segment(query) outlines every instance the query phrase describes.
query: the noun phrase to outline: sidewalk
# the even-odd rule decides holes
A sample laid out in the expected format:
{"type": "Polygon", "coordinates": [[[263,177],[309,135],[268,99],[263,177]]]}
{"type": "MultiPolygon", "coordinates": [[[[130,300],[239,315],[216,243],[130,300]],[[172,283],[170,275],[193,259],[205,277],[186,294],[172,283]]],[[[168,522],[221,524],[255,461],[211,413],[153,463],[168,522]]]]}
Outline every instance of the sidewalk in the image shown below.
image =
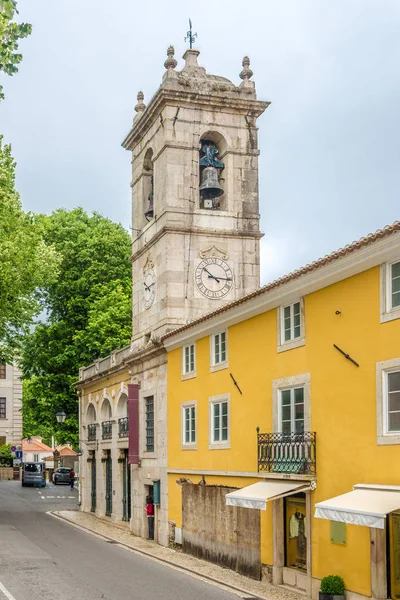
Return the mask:
{"type": "Polygon", "coordinates": [[[78,511],[57,511],[49,513],[84,529],[91,533],[97,534],[123,545],[142,554],[189,572],[195,575],[229,587],[248,596],[252,596],[264,600],[305,600],[305,596],[282,586],[275,586],[265,581],[257,581],[241,575],[235,572],[173,549],[164,547],[155,543],[133,535],[125,525],[117,525],[96,517],[92,514],[78,511]]]}

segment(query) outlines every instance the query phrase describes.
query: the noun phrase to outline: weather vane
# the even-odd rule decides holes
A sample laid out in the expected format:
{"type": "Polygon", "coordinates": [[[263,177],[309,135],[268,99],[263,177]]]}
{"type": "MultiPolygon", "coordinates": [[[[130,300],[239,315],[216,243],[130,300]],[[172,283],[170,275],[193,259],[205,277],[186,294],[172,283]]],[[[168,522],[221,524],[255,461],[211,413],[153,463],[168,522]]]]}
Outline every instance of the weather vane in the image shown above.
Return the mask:
{"type": "Polygon", "coordinates": [[[190,47],[191,50],[195,40],[197,37],[197,33],[192,33],[192,23],[190,18],[189,21],[189,26],[190,28],[185,38],[184,37],[184,41],[189,41],[190,47]]]}

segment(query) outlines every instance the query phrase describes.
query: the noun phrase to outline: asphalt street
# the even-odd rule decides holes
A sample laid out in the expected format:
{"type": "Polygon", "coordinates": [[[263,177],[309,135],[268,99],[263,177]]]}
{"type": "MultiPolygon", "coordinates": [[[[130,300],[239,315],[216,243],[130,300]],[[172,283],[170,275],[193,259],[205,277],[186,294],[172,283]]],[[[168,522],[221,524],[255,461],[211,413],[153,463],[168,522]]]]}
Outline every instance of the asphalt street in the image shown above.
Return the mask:
{"type": "Polygon", "coordinates": [[[22,488],[19,481],[0,481],[0,600],[72,600],[192,600],[196,598],[203,600],[237,600],[238,596],[148,558],[138,555],[69,525],[47,514],[46,511],[61,510],[76,510],[77,492],[70,490],[69,486],[55,486],[51,484],[45,488],[22,488]]]}

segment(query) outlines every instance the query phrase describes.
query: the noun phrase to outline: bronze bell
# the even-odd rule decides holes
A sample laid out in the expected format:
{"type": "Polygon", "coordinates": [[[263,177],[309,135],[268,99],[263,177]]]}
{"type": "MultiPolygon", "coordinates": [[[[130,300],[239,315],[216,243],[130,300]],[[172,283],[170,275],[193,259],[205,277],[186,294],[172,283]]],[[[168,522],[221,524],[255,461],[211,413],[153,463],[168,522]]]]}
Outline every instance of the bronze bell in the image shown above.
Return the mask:
{"type": "Polygon", "coordinates": [[[208,166],[203,169],[202,174],[200,189],[200,196],[202,200],[212,199],[216,198],[220,196],[224,193],[224,190],[219,183],[218,170],[213,166],[208,166]]]}
{"type": "Polygon", "coordinates": [[[153,193],[150,193],[148,197],[149,202],[149,206],[147,211],[146,211],[144,215],[147,221],[149,221],[153,218],[154,214],[153,203],[153,193]]]}

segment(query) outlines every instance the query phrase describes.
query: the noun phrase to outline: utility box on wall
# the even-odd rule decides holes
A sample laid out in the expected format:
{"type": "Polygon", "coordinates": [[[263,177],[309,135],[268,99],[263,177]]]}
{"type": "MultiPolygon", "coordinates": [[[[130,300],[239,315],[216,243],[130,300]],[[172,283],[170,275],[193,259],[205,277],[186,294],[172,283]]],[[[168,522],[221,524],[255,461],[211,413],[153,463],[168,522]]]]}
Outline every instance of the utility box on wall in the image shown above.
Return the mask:
{"type": "Polygon", "coordinates": [[[158,480],[153,482],[153,499],[154,505],[160,505],[160,480],[158,480]]]}

